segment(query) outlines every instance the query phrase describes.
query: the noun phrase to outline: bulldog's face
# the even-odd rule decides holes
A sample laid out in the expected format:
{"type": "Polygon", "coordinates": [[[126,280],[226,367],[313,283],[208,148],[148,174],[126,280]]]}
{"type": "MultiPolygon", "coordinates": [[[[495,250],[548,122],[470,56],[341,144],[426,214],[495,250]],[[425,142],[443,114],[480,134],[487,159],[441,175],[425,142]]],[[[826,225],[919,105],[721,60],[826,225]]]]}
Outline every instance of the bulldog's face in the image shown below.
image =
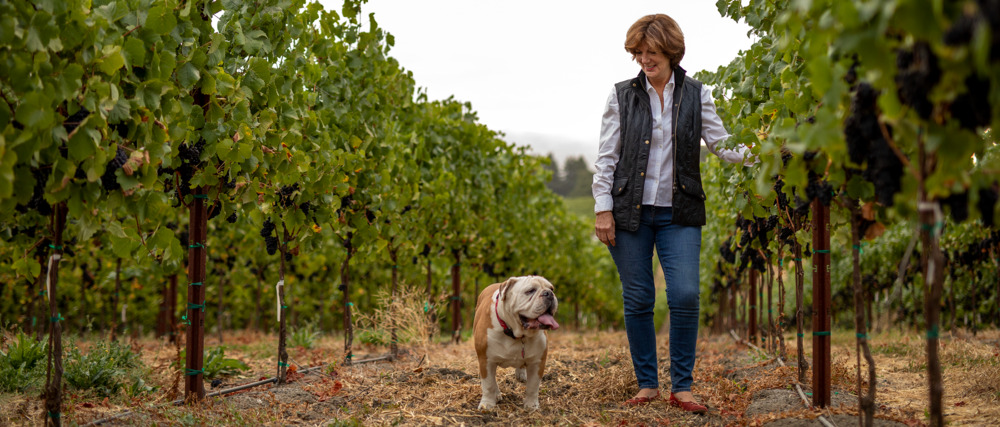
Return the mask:
{"type": "Polygon", "coordinates": [[[559,325],[554,318],[558,304],[554,291],[554,286],[545,278],[538,276],[524,276],[509,278],[501,287],[500,292],[503,303],[510,321],[517,321],[525,330],[538,329],[557,329],[559,325]]]}

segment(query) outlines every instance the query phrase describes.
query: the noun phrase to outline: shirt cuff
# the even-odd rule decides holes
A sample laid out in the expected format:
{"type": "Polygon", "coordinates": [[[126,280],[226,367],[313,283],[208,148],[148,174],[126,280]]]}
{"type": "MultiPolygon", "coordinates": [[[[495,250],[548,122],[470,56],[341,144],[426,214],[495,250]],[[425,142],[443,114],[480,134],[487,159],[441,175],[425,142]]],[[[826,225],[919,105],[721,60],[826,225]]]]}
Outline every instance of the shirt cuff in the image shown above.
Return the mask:
{"type": "Polygon", "coordinates": [[[609,195],[603,195],[595,197],[595,207],[594,212],[595,214],[599,212],[612,210],[613,206],[613,198],[609,195]]]}

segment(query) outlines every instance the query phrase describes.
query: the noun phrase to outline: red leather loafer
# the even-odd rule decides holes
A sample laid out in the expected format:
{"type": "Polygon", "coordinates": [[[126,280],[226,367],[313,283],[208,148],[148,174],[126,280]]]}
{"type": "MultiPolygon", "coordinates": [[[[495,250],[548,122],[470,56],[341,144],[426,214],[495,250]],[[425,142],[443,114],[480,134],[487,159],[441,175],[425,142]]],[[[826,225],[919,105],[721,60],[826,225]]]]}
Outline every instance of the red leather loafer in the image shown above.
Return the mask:
{"type": "Polygon", "coordinates": [[[707,407],[696,402],[688,402],[677,400],[672,392],[669,399],[670,405],[681,409],[685,411],[694,413],[699,414],[703,414],[707,413],[707,407]]]}
{"type": "Polygon", "coordinates": [[[663,400],[658,390],[656,395],[648,397],[637,397],[627,400],[624,404],[624,406],[633,407],[647,404],[656,401],[663,400]]]}

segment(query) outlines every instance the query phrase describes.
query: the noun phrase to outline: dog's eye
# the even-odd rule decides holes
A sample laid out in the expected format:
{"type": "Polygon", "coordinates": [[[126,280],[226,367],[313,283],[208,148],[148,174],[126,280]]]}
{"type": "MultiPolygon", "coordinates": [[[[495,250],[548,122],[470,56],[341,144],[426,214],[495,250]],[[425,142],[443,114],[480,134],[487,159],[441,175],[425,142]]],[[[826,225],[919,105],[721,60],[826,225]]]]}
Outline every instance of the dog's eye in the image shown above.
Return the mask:
{"type": "Polygon", "coordinates": [[[534,289],[530,289],[526,291],[526,294],[530,295],[531,294],[532,294],[537,290],[533,288],[534,289]]]}

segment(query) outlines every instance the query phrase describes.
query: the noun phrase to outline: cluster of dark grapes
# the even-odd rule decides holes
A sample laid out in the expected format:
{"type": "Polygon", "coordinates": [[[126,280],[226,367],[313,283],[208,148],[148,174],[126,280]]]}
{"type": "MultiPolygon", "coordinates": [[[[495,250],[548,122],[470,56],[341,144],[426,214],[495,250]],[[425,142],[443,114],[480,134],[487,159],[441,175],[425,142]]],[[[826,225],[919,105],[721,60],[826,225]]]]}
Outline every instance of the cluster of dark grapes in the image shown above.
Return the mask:
{"type": "Polygon", "coordinates": [[[211,220],[218,216],[222,212],[222,208],[221,204],[217,199],[213,204],[208,210],[209,211],[209,215],[208,220],[211,220]]]}
{"type": "Polygon", "coordinates": [[[753,267],[759,271],[764,271],[765,261],[759,251],[751,250],[750,246],[753,238],[757,238],[761,248],[767,248],[768,242],[768,233],[775,229],[779,223],[777,215],[772,215],[766,218],[760,217],[755,217],[752,219],[737,218],[736,225],[738,229],[742,230],[741,238],[738,247],[742,249],[740,259],[739,271],[743,271],[749,262],[753,267]]]}
{"type": "Polygon", "coordinates": [[[44,189],[47,181],[51,173],[51,168],[46,167],[44,168],[32,168],[31,172],[35,182],[31,199],[25,205],[19,204],[14,208],[20,213],[26,213],[33,210],[44,216],[48,216],[52,214],[52,209],[50,205],[44,198],[44,189]]]}
{"type": "Polygon", "coordinates": [[[63,126],[67,133],[71,133],[90,115],[90,111],[83,107],[81,107],[78,111],[66,118],[63,123],[63,126]]]}
{"type": "MultiPolygon", "coordinates": [[[[992,228],[995,223],[993,215],[996,203],[1000,197],[999,189],[996,185],[980,189],[978,193],[979,197],[977,205],[984,226],[992,228]]],[[[942,206],[947,206],[952,220],[957,223],[963,222],[969,218],[969,195],[968,191],[964,191],[951,194],[938,200],[942,206]]]]}
{"type": "Polygon", "coordinates": [[[804,203],[809,203],[813,200],[817,199],[825,206],[829,206],[834,193],[833,187],[825,180],[821,180],[818,176],[811,172],[810,173],[810,179],[806,189],[806,195],[808,200],[804,203]]]}
{"type": "MultiPolygon", "coordinates": [[[[884,206],[893,206],[893,196],[901,190],[903,169],[903,164],[886,140],[878,121],[876,102],[879,93],[869,83],[861,83],[856,86],[851,105],[851,112],[844,124],[844,132],[851,161],[859,165],[866,164],[866,168],[863,173],[865,179],[873,183],[877,201],[884,206]]],[[[891,128],[885,130],[891,134],[891,128]]]]}
{"type": "Polygon", "coordinates": [[[1000,59],[1000,31],[996,30],[1000,27],[1000,0],[978,0],[978,12],[966,9],[960,17],[953,22],[951,27],[946,30],[943,39],[944,43],[951,46],[969,45],[977,28],[982,25],[987,25],[991,27],[990,59],[995,60],[1000,59]]]}
{"type": "Polygon", "coordinates": [[[107,163],[105,171],[102,177],[102,185],[105,190],[106,191],[110,192],[121,188],[115,173],[117,170],[122,168],[129,158],[129,154],[123,147],[118,146],[115,157],[107,163]]]}
{"type": "Polygon", "coordinates": [[[260,231],[260,236],[264,238],[267,252],[269,255],[273,255],[277,251],[278,243],[278,239],[275,235],[275,224],[270,219],[266,219],[260,231]]]}
{"type": "Polygon", "coordinates": [[[933,103],[929,100],[928,95],[941,79],[941,70],[937,58],[931,50],[930,45],[925,42],[917,42],[909,49],[898,49],[896,61],[898,70],[895,80],[897,87],[897,94],[901,102],[913,108],[919,116],[926,120],[930,118],[934,108],[933,103]]]}
{"type": "Polygon", "coordinates": [[[991,90],[990,81],[973,73],[965,79],[966,92],[957,95],[950,106],[950,112],[953,118],[958,119],[960,125],[965,129],[974,130],[980,127],[989,126],[992,115],[992,106],[989,100],[989,94],[991,90]]]}
{"type": "Polygon", "coordinates": [[[948,206],[952,220],[956,223],[964,222],[969,216],[968,206],[969,204],[969,196],[967,191],[962,191],[964,192],[953,193],[946,197],[939,199],[939,202],[944,206],[948,206]]]}
{"type": "Polygon", "coordinates": [[[979,190],[979,199],[977,205],[984,225],[991,228],[994,226],[994,210],[998,200],[1000,197],[1000,189],[995,182],[990,188],[984,188],[979,190]]]}
{"type": "MultiPolygon", "coordinates": [[[[970,44],[977,29],[983,26],[989,26],[991,31],[990,52],[990,59],[994,61],[1000,59],[1000,0],[978,0],[978,13],[966,9],[963,13],[945,32],[943,40],[946,45],[953,46],[964,46],[970,44]]],[[[966,92],[956,96],[949,108],[952,117],[958,119],[960,125],[964,128],[971,130],[990,125],[992,113],[992,107],[988,97],[991,90],[989,80],[981,78],[973,73],[965,79],[966,92]]]]}
{"type": "Polygon", "coordinates": [[[780,176],[776,176],[774,187],[773,187],[776,194],[776,201],[779,211],[785,212],[789,207],[789,202],[787,194],[783,191],[784,183],[780,176]]]}
{"type": "Polygon", "coordinates": [[[958,261],[960,266],[972,267],[977,263],[992,261],[991,251],[1000,245],[1000,231],[993,231],[987,237],[982,240],[968,244],[964,250],[956,250],[945,254],[950,261],[958,261]]]}
{"type": "Polygon", "coordinates": [[[298,191],[299,187],[298,182],[290,186],[283,186],[279,191],[279,202],[281,206],[286,208],[290,207],[294,205],[294,193],[298,191]]]}
{"type": "Polygon", "coordinates": [[[231,224],[236,222],[237,219],[237,215],[235,211],[232,214],[226,218],[227,222],[231,224]]]}
{"type": "Polygon", "coordinates": [[[179,157],[183,162],[174,170],[180,175],[180,184],[178,189],[178,197],[181,198],[190,193],[190,180],[201,164],[201,155],[204,148],[204,141],[200,140],[194,144],[182,144],[179,148],[179,157]]]}
{"type": "Polygon", "coordinates": [[[723,260],[730,264],[734,264],[736,260],[736,255],[732,248],[732,236],[730,236],[725,242],[721,244],[719,248],[720,254],[723,260]]]}

